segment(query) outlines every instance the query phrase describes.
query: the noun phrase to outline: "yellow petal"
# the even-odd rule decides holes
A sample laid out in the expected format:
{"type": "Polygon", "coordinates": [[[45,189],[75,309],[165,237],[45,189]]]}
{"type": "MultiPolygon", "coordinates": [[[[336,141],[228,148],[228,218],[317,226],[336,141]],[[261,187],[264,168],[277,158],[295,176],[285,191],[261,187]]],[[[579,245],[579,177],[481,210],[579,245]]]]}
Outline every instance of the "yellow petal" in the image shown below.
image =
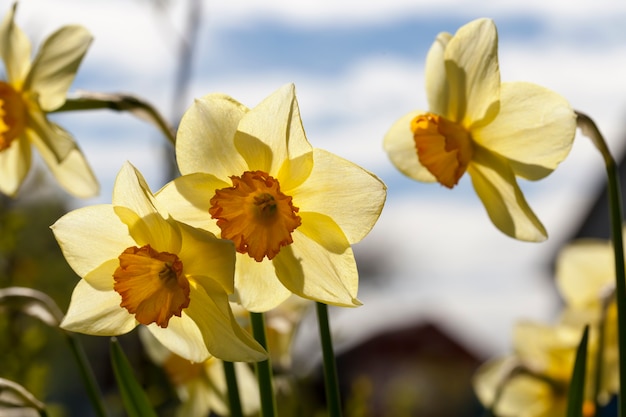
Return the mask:
{"type": "Polygon", "coordinates": [[[40,106],[45,111],[52,111],[59,107],[65,102],[67,92],[74,78],[83,57],[92,40],[91,35],[84,27],[74,25],[61,28],[48,37],[40,48],[33,62],[24,85],[24,90],[37,93],[40,106]]]}
{"type": "Polygon", "coordinates": [[[575,350],[579,343],[582,333],[582,328],[563,325],[550,325],[527,321],[517,322],[514,331],[514,345],[517,356],[529,369],[542,375],[560,380],[566,380],[570,377],[575,355],[575,350]]]}
{"type": "Polygon", "coordinates": [[[473,160],[470,164],[468,169],[474,188],[484,205],[491,220],[497,228],[507,235],[519,240],[539,242],[547,239],[547,232],[527,203],[517,183],[513,172],[504,159],[481,148],[476,147],[473,160]]]}
{"type": "Polygon", "coordinates": [[[173,352],[184,358],[196,362],[201,362],[207,359],[210,354],[224,360],[233,361],[257,361],[267,359],[266,354],[257,342],[240,328],[233,316],[229,306],[227,296],[216,282],[209,294],[203,288],[210,286],[192,287],[191,292],[191,301],[189,307],[184,310],[181,317],[172,317],[167,328],[162,328],[154,324],[148,326],[153,335],[164,345],[173,352]]]}
{"type": "Polygon", "coordinates": [[[137,243],[141,246],[148,244],[152,245],[156,250],[174,253],[178,253],[181,243],[180,232],[177,227],[169,222],[163,216],[169,215],[156,201],[142,175],[129,163],[125,163],[118,175],[115,182],[113,194],[113,205],[116,213],[122,221],[128,226],[130,234],[137,243]]]}
{"type": "Polygon", "coordinates": [[[178,165],[182,175],[197,172],[211,173],[221,180],[227,181],[230,175],[237,175],[248,169],[247,164],[235,147],[233,140],[240,120],[248,110],[247,108],[230,97],[220,94],[212,94],[196,100],[183,116],[178,130],[176,144],[176,153],[178,165]]]}
{"type": "Polygon", "coordinates": [[[385,136],[383,144],[384,148],[395,167],[405,175],[418,181],[425,182],[436,182],[437,180],[419,161],[416,145],[414,139],[414,135],[411,129],[411,121],[418,116],[426,113],[422,111],[412,111],[395,122],[385,136]]]}
{"type": "Polygon", "coordinates": [[[356,299],[358,288],[358,274],[352,250],[347,240],[337,225],[329,218],[320,213],[302,213],[303,224],[293,233],[294,243],[287,247],[283,248],[274,261],[276,273],[282,284],[292,292],[302,297],[334,305],[352,307],[362,304],[356,299]]]}
{"type": "Polygon", "coordinates": [[[104,262],[87,273],[83,278],[86,282],[94,288],[101,291],[107,291],[114,287],[114,273],[120,265],[119,254],[118,257],[112,258],[104,262]]]}
{"type": "Polygon", "coordinates": [[[306,181],[309,176],[314,165],[314,152],[309,152],[293,159],[288,159],[284,161],[276,177],[280,180],[281,189],[288,193],[291,190],[306,181]]]}
{"type": "Polygon", "coordinates": [[[97,196],[100,190],[98,182],[83,154],[80,150],[73,150],[59,165],[48,165],[51,172],[58,182],[68,193],[79,198],[91,198],[97,196]]]}
{"type": "MultiPolygon", "coordinates": [[[[180,417],[187,416],[193,417],[206,416],[212,411],[221,415],[228,415],[229,411],[227,403],[227,391],[217,393],[215,392],[218,388],[211,382],[198,378],[187,383],[184,388],[185,396],[181,398],[182,402],[176,412],[176,416],[180,417]],[[224,394],[223,398],[218,394],[224,394]]],[[[244,395],[242,398],[248,397],[244,395]]]]}
{"type": "MultiPolygon", "coordinates": [[[[239,302],[245,309],[255,312],[262,312],[270,310],[277,306],[287,299],[291,293],[277,278],[275,270],[274,263],[281,253],[272,261],[265,259],[261,262],[257,262],[246,254],[237,253],[236,258],[236,263],[235,286],[239,302]]],[[[287,249],[283,248],[281,252],[287,249]]]]}
{"type": "Polygon", "coordinates": [[[601,297],[605,296],[610,289],[614,287],[615,275],[615,266],[612,246],[609,241],[590,239],[584,239],[571,244],[562,249],[557,258],[556,267],[556,282],[560,292],[567,304],[573,307],[599,307],[601,303],[601,297]]]}
{"type": "Polygon", "coordinates": [[[430,112],[441,115],[448,114],[449,87],[446,75],[445,62],[444,56],[446,47],[452,37],[450,33],[442,32],[437,37],[427,54],[425,66],[425,86],[430,112]]]}
{"type": "Polygon", "coordinates": [[[448,119],[462,124],[467,129],[488,123],[497,114],[499,101],[500,79],[497,52],[498,41],[496,27],[491,19],[477,19],[460,28],[447,45],[445,51],[445,64],[450,96],[448,100],[448,113],[441,115],[448,119]]]}
{"type": "Polygon", "coordinates": [[[386,198],[386,187],[382,181],[372,174],[355,164],[321,149],[315,149],[313,153],[314,159],[314,167],[306,181],[300,186],[290,192],[294,200],[294,204],[302,211],[321,213],[331,218],[341,229],[351,244],[357,243],[368,234],[380,215],[386,198]]]}
{"type": "MultiPolygon", "coordinates": [[[[152,335],[169,350],[185,359],[195,362],[202,362],[208,358],[210,354],[203,340],[202,334],[197,324],[187,314],[191,306],[191,302],[189,307],[184,310],[181,317],[173,316],[170,320],[167,327],[163,328],[154,323],[147,326],[152,335]]],[[[192,301],[195,294],[192,289],[192,301]]]]}
{"type": "Polygon", "coordinates": [[[69,133],[56,124],[49,121],[44,113],[38,110],[31,109],[28,113],[27,133],[32,142],[42,154],[46,158],[54,158],[50,160],[45,160],[48,165],[55,164],[57,165],[64,160],[71,151],[78,149],[74,139],[69,133]]]}
{"type": "MultiPolygon", "coordinates": [[[[244,415],[251,415],[259,411],[260,405],[259,389],[256,377],[253,370],[244,363],[234,363],[244,415]]],[[[227,389],[222,362],[216,360],[213,365],[208,367],[207,371],[207,375],[213,386],[219,392],[213,392],[211,404],[215,412],[221,415],[228,415],[229,411],[226,405],[222,405],[217,408],[219,404],[224,404],[223,400],[227,397],[227,389]]],[[[191,414],[180,414],[186,416],[191,416],[191,414]]],[[[205,413],[201,416],[204,416],[208,413],[205,413]]]]}
{"type": "Polygon", "coordinates": [[[19,137],[11,143],[10,147],[0,153],[0,192],[12,197],[16,195],[20,187],[30,168],[31,162],[31,146],[29,141],[24,137],[19,137]]]}
{"type": "MultiPolygon", "coordinates": [[[[261,170],[273,176],[277,175],[285,160],[295,159],[310,152],[312,148],[307,140],[302,124],[298,105],[293,84],[287,84],[262,101],[259,105],[252,109],[241,119],[235,139],[235,144],[239,152],[247,161],[249,170],[261,170]]],[[[306,172],[299,174],[300,177],[306,177],[306,172]]]]}
{"type": "Polygon", "coordinates": [[[166,216],[168,211],[160,207],[152,193],[143,176],[131,163],[125,162],[118,173],[114,186],[112,201],[113,206],[120,206],[130,208],[141,218],[149,216],[157,213],[166,216]]]}
{"type": "Polygon", "coordinates": [[[484,147],[511,160],[516,174],[525,178],[534,180],[546,177],[567,156],[572,146],[576,128],[576,117],[568,102],[561,96],[543,87],[529,83],[517,82],[503,84],[501,90],[500,111],[495,119],[486,126],[472,130],[472,138],[484,147]]]}
{"type": "Polygon", "coordinates": [[[194,228],[183,223],[179,223],[179,228],[181,232],[182,246],[178,254],[184,266],[184,273],[193,277],[198,284],[202,285],[209,278],[219,283],[226,292],[230,293],[234,293],[235,248],[232,242],[224,239],[219,239],[210,232],[194,228]]]}
{"type": "Polygon", "coordinates": [[[14,17],[17,6],[16,2],[5,17],[0,28],[0,54],[5,65],[7,76],[7,80],[15,87],[20,88],[27,74],[30,67],[31,47],[30,41],[26,35],[14,22],[14,17]]]}
{"type": "Polygon", "coordinates": [[[199,172],[185,175],[179,177],[167,184],[160,190],[156,193],[155,197],[161,206],[165,208],[174,218],[195,227],[210,231],[216,235],[220,235],[220,230],[217,226],[215,220],[210,217],[209,210],[211,206],[210,201],[216,190],[232,186],[230,179],[227,183],[217,178],[212,175],[199,172]]]}
{"type": "Polygon", "coordinates": [[[525,417],[537,417],[560,416],[565,415],[565,395],[561,395],[547,382],[539,378],[523,374],[514,377],[507,383],[501,395],[501,398],[495,409],[495,415],[510,416],[519,415],[525,417]],[[523,414],[520,414],[520,410],[523,410],[523,414]]]}
{"type": "Polygon", "coordinates": [[[514,367],[518,365],[518,361],[512,356],[508,356],[502,358],[492,359],[482,364],[478,369],[473,376],[472,384],[475,392],[481,403],[487,408],[492,406],[497,396],[497,392],[501,384],[508,376],[514,367]]]}
{"type": "MultiPolygon", "coordinates": [[[[250,334],[241,328],[233,314],[227,297],[220,286],[216,283],[212,289],[207,284],[202,287],[208,291],[200,296],[200,301],[191,306],[188,312],[201,329],[207,347],[214,356],[223,360],[235,362],[255,362],[267,359],[267,352],[254,340],[250,334]]],[[[205,292],[198,288],[201,293],[205,292]]]]}
{"type": "MultiPolygon", "coordinates": [[[[66,214],[54,223],[51,228],[68,263],[79,276],[84,277],[102,264],[112,259],[116,260],[123,250],[136,244],[129,235],[127,227],[119,220],[111,205],[95,205],[76,209],[66,214]]],[[[111,290],[113,284],[111,273],[111,290]]]]}
{"type": "Polygon", "coordinates": [[[108,291],[99,291],[92,287],[84,280],[80,280],[73,292],[68,311],[61,324],[62,329],[93,335],[110,336],[125,334],[135,328],[137,324],[133,315],[129,314],[126,309],[120,307],[121,298],[118,293],[112,290],[108,291]]]}
{"type": "Polygon", "coordinates": [[[59,126],[48,121],[43,113],[32,110],[29,114],[30,118],[26,133],[53,175],[62,187],[69,193],[80,198],[90,198],[96,196],[99,192],[99,183],[81,151],[70,134],[59,126]]]}

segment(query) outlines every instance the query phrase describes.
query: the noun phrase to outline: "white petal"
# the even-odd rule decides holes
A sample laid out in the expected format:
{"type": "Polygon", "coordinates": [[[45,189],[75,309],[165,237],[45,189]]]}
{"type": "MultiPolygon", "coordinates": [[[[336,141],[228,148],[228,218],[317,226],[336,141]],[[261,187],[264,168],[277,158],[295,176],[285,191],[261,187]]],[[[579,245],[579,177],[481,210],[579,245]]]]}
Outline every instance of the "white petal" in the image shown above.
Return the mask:
{"type": "Polygon", "coordinates": [[[183,116],[179,125],[176,142],[176,153],[178,165],[182,174],[190,174],[196,172],[210,173],[222,180],[227,181],[230,176],[239,175],[247,170],[247,165],[235,147],[234,138],[239,122],[248,109],[230,97],[222,94],[212,94],[196,100],[183,116]]]}
{"type": "Polygon", "coordinates": [[[276,176],[286,160],[292,160],[311,152],[312,148],[307,140],[302,124],[298,105],[293,84],[287,84],[276,91],[242,117],[235,138],[235,144],[239,152],[246,160],[251,170],[263,170],[271,175],[276,176]]]}
{"type": "Polygon", "coordinates": [[[222,359],[232,361],[253,361],[262,360],[266,358],[258,344],[246,333],[239,326],[232,315],[226,295],[218,284],[215,284],[215,292],[208,294],[200,287],[191,287],[190,304],[180,317],[173,316],[170,320],[167,328],[162,328],[153,323],[148,327],[155,337],[170,350],[182,357],[195,362],[202,362],[208,358],[210,354],[222,359]]]}
{"type": "Polygon", "coordinates": [[[445,63],[450,95],[448,101],[448,113],[441,115],[452,121],[460,123],[468,129],[488,123],[497,113],[499,104],[500,77],[497,52],[498,40],[495,24],[489,19],[477,19],[460,28],[447,45],[445,51],[445,63]]]}
{"type": "Polygon", "coordinates": [[[557,258],[556,265],[556,283],[566,302],[573,307],[600,307],[602,296],[615,285],[615,268],[614,255],[611,243],[608,241],[592,239],[585,239],[574,242],[562,249],[557,258]]]}
{"type": "Polygon", "coordinates": [[[518,240],[539,242],[547,239],[547,232],[526,201],[524,196],[516,181],[513,171],[504,158],[483,149],[475,149],[474,157],[468,168],[468,172],[471,177],[474,188],[484,205],[493,224],[504,233],[518,240]]]}
{"type": "Polygon", "coordinates": [[[417,116],[426,112],[421,111],[413,111],[405,115],[395,122],[385,136],[383,144],[384,148],[395,167],[405,175],[418,181],[425,182],[436,182],[436,179],[419,161],[413,133],[410,127],[411,121],[417,116]]]}
{"type": "Polygon", "coordinates": [[[292,292],[302,297],[334,305],[353,307],[362,304],[356,299],[358,288],[358,274],[352,249],[336,224],[330,219],[320,214],[314,213],[303,213],[303,224],[292,233],[294,241],[291,245],[283,248],[273,261],[276,269],[276,273],[282,284],[292,292]]]}
{"type": "Polygon", "coordinates": [[[267,311],[277,306],[285,300],[291,295],[290,291],[284,287],[278,279],[274,267],[273,262],[264,258],[262,262],[257,262],[246,254],[237,253],[236,260],[235,287],[239,302],[247,310],[255,312],[262,312],[267,311]]]}
{"type": "Polygon", "coordinates": [[[80,280],[73,292],[68,311],[60,326],[64,329],[91,335],[112,336],[124,334],[135,328],[137,324],[134,318],[128,311],[120,306],[121,298],[119,294],[113,290],[107,291],[98,291],[83,280],[80,280]]]}
{"type": "Polygon", "coordinates": [[[61,28],[49,36],[40,48],[37,55],[33,61],[30,71],[24,85],[24,91],[34,91],[38,96],[39,103],[42,109],[46,111],[55,110],[65,102],[68,89],[73,81],[81,61],[93,38],[89,32],[81,26],[69,25],[61,28]]]}
{"type": "Polygon", "coordinates": [[[25,78],[30,67],[31,44],[27,36],[14,22],[14,17],[17,7],[17,2],[15,2],[5,17],[0,28],[0,55],[6,67],[8,81],[14,85],[20,85],[25,78]]]}
{"type": "Polygon", "coordinates": [[[115,182],[113,194],[113,203],[115,212],[124,223],[128,226],[130,234],[137,243],[142,246],[148,244],[158,251],[165,251],[176,254],[180,248],[181,241],[179,229],[171,224],[163,217],[168,215],[165,209],[161,207],[152,194],[145,180],[139,171],[129,163],[125,163],[118,175],[115,182]]]}
{"type": "Polygon", "coordinates": [[[568,102],[561,96],[540,86],[528,83],[517,82],[503,84],[501,90],[500,111],[494,120],[484,127],[472,130],[472,138],[482,146],[505,157],[510,160],[517,175],[534,180],[542,178],[551,173],[568,154],[572,146],[576,129],[576,117],[568,102]]]}
{"type": "Polygon", "coordinates": [[[71,194],[80,198],[88,198],[96,196],[99,191],[99,184],[81,151],[70,134],[58,125],[48,121],[43,113],[33,110],[29,115],[29,124],[26,133],[55,178],[64,189],[71,194]]]}
{"type": "Polygon", "coordinates": [[[362,168],[344,159],[323,150],[314,149],[314,167],[309,176],[303,184],[289,193],[293,198],[294,205],[302,211],[321,213],[331,218],[341,229],[351,244],[356,243],[366,236],[374,225],[381,213],[386,196],[386,188],[382,181],[362,168]]]}
{"type": "Polygon", "coordinates": [[[448,111],[449,87],[446,75],[445,62],[444,56],[446,47],[452,37],[449,33],[443,32],[438,34],[426,57],[425,70],[425,86],[430,112],[440,115],[446,115],[448,111]]]}
{"type": "Polygon", "coordinates": [[[201,173],[194,173],[181,176],[166,184],[162,189],[157,192],[155,196],[161,206],[169,212],[171,216],[177,220],[202,229],[207,230],[217,235],[221,232],[214,219],[212,219],[209,210],[211,206],[210,201],[215,194],[215,190],[233,186],[231,182],[226,183],[209,174],[201,173]]]}
{"type": "Polygon", "coordinates": [[[0,153],[0,192],[12,197],[16,195],[30,168],[31,164],[31,146],[29,141],[24,137],[17,137],[9,147],[0,153]]]}
{"type": "Polygon", "coordinates": [[[111,205],[94,205],[74,210],[64,215],[51,226],[53,232],[68,263],[79,276],[84,277],[90,272],[111,259],[117,259],[126,248],[137,245],[128,233],[128,228],[118,218],[111,205]]]}

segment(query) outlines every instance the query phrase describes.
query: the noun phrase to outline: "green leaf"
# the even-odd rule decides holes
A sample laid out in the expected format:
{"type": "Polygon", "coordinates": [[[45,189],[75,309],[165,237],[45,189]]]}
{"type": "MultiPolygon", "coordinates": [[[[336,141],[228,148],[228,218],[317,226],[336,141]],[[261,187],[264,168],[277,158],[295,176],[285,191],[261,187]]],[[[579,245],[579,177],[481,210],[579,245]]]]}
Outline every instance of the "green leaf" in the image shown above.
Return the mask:
{"type": "Polygon", "coordinates": [[[9,287],[0,289],[0,312],[9,311],[17,311],[36,318],[42,321],[46,324],[52,327],[58,327],[63,318],[63,314],[59,308],[49,296],[42,292],[34,289],[22,287],[9,287]]]}
{"type": "Polygon", "coordinates": [[[5,415],[3,410],[6,410],[7,415],[13,415],[13,412],[21,412],[30,415],[28,410],[35,410],[42,416],[47,415],[45,409],[45,404],[35,398],[35,396],[18,383],[2,378],[0,378],[0,392],[2,395],[0,398],[0,415],[5,415]]]}
{"type": "Polygon", "coordinates": [[[121,394],[122,400],[129,417],[157,417],[145,393],[140,385],[135,378],[133,371],[125,355],[116,338],[112,338],[110,351],[111,355],[111,360],[115,377],[121,394]]]}
{"type": "Polygon", "coordinates": [[[585,326],[581,341],[577,349],[575,361],[572,374],[571,382],[568,394],[567,417],[583,417],[583,412],[584,394],[587,357],[587,344],[589,327],[585,326]]]}

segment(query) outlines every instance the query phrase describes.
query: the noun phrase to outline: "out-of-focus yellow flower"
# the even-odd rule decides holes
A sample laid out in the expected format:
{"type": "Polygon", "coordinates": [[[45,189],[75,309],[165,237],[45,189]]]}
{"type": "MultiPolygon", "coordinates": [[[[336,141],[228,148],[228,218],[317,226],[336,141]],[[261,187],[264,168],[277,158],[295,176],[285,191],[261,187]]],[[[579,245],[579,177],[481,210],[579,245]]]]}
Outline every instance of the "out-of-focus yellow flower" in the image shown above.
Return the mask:
{"type": "Polygon", "coordinates": [[[92,206],[75,210],[65,215],[53,225],[52,229],[69,264],[82,279],[74,290],[67,314],[61,325],[64,329],[95,335],[120,335],[128,332],[139,324],[144,324],[162,344],[180,356],[195,362],[202,362],[211,354],[222,359],[232,361],[258,361],[266,358],[265,352],[237,323],[228,302],[228,294],[234,292],[234,270],[235,252],[231,242],[217,238],[211,233],[174,221],[154,198],[141,174],[127,162],[119,173],[115,183],[112,204],[92,206]]]}
{"type": "Polygon", "coordinates": [[[610,400],[611,396],[617,393],[619,388],[619,364],[617,322],[617,309],[614,295],[615,283],[615,268],[613,247],[610,241],[595,239],[581,239],[567,246],[559,253],[556,265],[556,280],[558,288],[565,301],[566,305],[560,321],[582,328],[586,324],[590,324],[590,337],[597,338],[599,334],[599,326],[603,324],[603,360],[598,401],[604,404],[610,400]]]}
{"type": "MultiPolygon", "coordinates": [[[[474,389],[481,403],[487,407],[492,407],[495,401],[494,414],[501,417],[554,417],[565,416],[568,390],[576,352],[582,333],[582,328],[563,325],[551,326],[527,322],[516,325],[514,336],[514,355],[489,361],[479,368],[474,378],[474,389]]],[[[593,361],[594,343],[589,343],[589,365],[593,361]]],[[[586,397],[591,398],[591,384],[587,384],[586,397]]],[[[585,403],[588,409],[594,402],[590,400],[585,403]]],[[[593,378],[587,378],[588,382],[593,378]]]]}
{"type": "Polygon", "coordinates": [[[343,306],[355,306],[361,303],[357,300],[358,276],[351,245],[361,240],[370,230],[380,215],[386,194],[386,187],[378,178],[356,165],[328,152],[312,147],[305,136],[293,85],[285,85],[253,109],[249,109],[232,98],[221,94],[212,94],[196,101],[183,117],[177,134],[176,149],[178,165],[182,175],[156,194],[176,219],[206,229],[234,242],[237,250],[235,285],[239,300],[247,310],[259,312],[266,311],[280,304],[292,293],[321,302],[343,306]]]}
{"type": "Polygon", "coordinates": [[[492,222],[505,234],[520,240],[540,241],[548,237],[545,229],[528,205],[517,183],[516,177],[537,181],[551,173],[568,154],[574,138],[576,126],[575,114],[566,100],[557,94],[537,85],[521,82],[501,84],[497,52],[497,30],[492,20],[478,19],[460,28],[454,36],[448,33],[439,34],[428,54],[426,62],[426,90],[430,111],[413,111],[398,120],[384,137],[384,147],[395,166],[404,174],[419,181],[438,182],[449,188],[454,187],[465,172],[469,173],[475,190],[482,201],[492,222]]]}
{"type": "MultiPolygon", "coordinates": [[[[312,301],[292,294],[283,302],[275,308],[266,312],[265,317],[267,348],[273,368],[278,370],[280,374],[285,374],[289,372],[292,364],[292,345],[295,334],[307,309],[313,305],[312,301]]],[[[252,331],[248,311],[238,304],[232,302],[231,306],[238,321],[243,327],[252,331]]]]}
{"type": "MultiPolygon", "coordinates": [[[[206,417],[212,412],[222,416],[230,415],[227,386],[222,361],[214,357],[209,358],[203,362],[192,362],[173,353],[156,340],[145,328],[141,328],[139,334],[146,351],[152,361],[163,368],[176,391],[181,402],[176,412],[177,417],[206,417]]],[[[260,408],[260,400],[257,380],[251,368],[245,363],[238,362],[234,364],[236,373],[241,404],[244,415],[254,415],[260,408]]]]}
{"type": "Polygon", "coordinates": [[[95,196],[99,190],[98,183],[77,144],[69,133],[47,119],[46,114],[62,106],[80,63],[92,39],[90,33],[81,26],[65,26],[48,37],[31,63],[31,44],[22,30],[14,23],[15,4],[0,26],[0,53],[6,68],[6,81],[0,81],[0,192],[12,196],[17,193],[31,165],[31,144],[36,148],[58,182],[71,194],[83,198],[95,196]]]}

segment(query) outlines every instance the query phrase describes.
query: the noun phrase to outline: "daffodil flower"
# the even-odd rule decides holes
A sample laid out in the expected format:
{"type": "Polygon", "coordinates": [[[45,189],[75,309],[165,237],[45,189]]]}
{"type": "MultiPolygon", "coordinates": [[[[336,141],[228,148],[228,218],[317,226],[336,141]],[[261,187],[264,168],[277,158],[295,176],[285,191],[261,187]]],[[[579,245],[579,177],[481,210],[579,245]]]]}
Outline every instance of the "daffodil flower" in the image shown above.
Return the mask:
{"type": "Polygon", "coordinates": [[[65,329],[88,334],[109,336],[125,334],[140,324],[145,325],[156,338],[171,351],[191,361],[198,362],[206,360],[210,354],[228,361],[257,361],[266,358],[264,350],[238,325],[229,305],[228,295],[234,291],[234,270],[235,252],[231,242],[217,238],[212,234],[175,221],[157,203],[140,173],[127,162],[119,173],[115,183],[112,204],[84,207],[66,214],[53,225],[52,229],[66,259],[81,279],[74,290],[68,311],[61,325],[65,329]]]}
{"type": "Polygon", "coordinates": [[[448,33],[440,33],[427,55],[425,70],[426,91],[430,111],[413,111],[399,119],[384,137],[384,147],[394,165],[404,174],[418,181],[437,182],[452,189],[466,172],[470,175],[475,190],[482,201],[493,224],[504,233],[519,240],[542,241],[548,237],[544,227],[528,205],[517,183],[517,176],[531,181],[541,179],[553,171],[569,152],[575,135],[576,123],[575,114],[566,100],[557,94],[540,86],[524,82],[501,83],[497,52],[497,32],[494,23],[488,19],[478,19],[460,28],[454,36],[448,33]]]}
{"type": "Polygon", "coordinates": [[[603,361],[598,401],[602,404],[606,404],[619,389],[619,366],[617,310],[615,295],[615,271],[614,252],[610,241],[595,239],[580,239],[568,245],[559,253],[556,263],[556,281],[559,291],[565,302],[565,307],[560,321],[582,328],[586,324],[590,324],[590,337],[598,337],[598,327],[603,325],[603,361]]]}
{"type": "Polygon", "coordinates": [[[253,109],[249,109],[232,98],[221,94],[212,94],[197,100],[181,119],[176,142],[177,162],[182,176],[165,186],[157,195],[157,199],[164,204],[176,219],[208,230],[234,242],[237,250],[235,285],[239,300],[247,310],[259,312],[266,311],[280,304],[292,293],[321,302],[343,306],[355,306],[360,304],[357,298],[358,276],[351,245],[361,240],[372,228],[382,209],[387,189],[378,178],[356,165],[326,151],[312,147],[305,136],[293,85],[285,85],[253,109]]]}
{"type": "Polygon", "coordinates": [[[75,141],[69,133],[47,119],[46,113],[53,111],[64,104],[67,92],[73,80],[80,63],[92,39],[90,33],[81,26],[65,26],[48,37],[31,63],[31,44],[22,30],[14,23],[15,4],[0,25],[0,53],[6,69],[6,81],[0,81],[0,192],[10,196],[16,195],[31,166],[31,145],[35,147],[61,186],[74,196],[85,198],[97,195],[99,188],[97,181],[75,141]]]}
{"type": "MultiPolygon", "coordinates": [[[[494,359],[483,364],[475,374],[473,383],[475,391],[482,404],[493,408],[494,414],[503,417],[550,417],[566,415],[567,395],[576,351],[582,332],[582,328],[569,326],[561,324],[554,326],[528,322],[522,322],[516,326],[514,334],[514,354],[506,357],[494,359]]],[[[587,378],[586,397],[583,416],[594,416],[594,403],[591,399],[592,378],[587,378]]],[[[594,343],[590,343],[589,365],[593,363],[594,343]]]]}

